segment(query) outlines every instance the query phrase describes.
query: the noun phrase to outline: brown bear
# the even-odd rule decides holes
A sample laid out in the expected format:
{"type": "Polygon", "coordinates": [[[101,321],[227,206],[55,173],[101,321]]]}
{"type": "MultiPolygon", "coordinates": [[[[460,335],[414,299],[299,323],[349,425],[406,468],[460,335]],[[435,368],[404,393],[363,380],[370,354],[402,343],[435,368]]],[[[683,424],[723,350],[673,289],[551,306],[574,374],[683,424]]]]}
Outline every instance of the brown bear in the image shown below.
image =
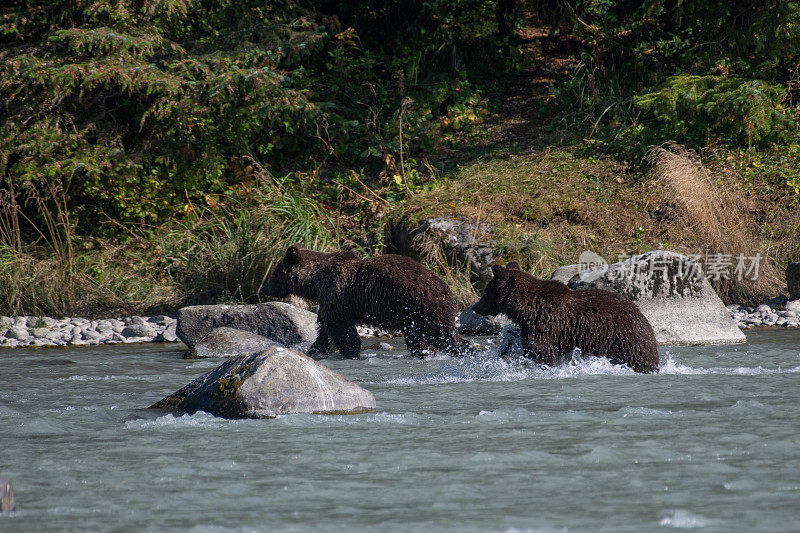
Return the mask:
{"type": "Polygon", "coordinates": [[[484,315],[504,314],[520,327],[525,354],[540,364],[554,366],[557,357],[567,354],[577,347],[584,353],[609,358],[613,364],[626,364],[636,372],[647,373],[658,372],[658,356],[655,335],[650,323],[634,304],[622,296],[609,291],[598,289],[572,290],[559,281],[538,279],[520,270],[517,262],[510,262],[507,267],[496,265],[492,268],[494,276],[486,288],[482,297],[473,307],[474,312],[484,315]]]}
{"type": "Polygon", "coordinates": [[[422,357],[428,352],[438,350],[456,356],[464,355],[471,350],[470,344],[458,334],[455,327],[456,305],[451,291],[438,276],[413,259],[397,255],[384,255],[361,259],[352,252],[323,253],[306,249],[299,245],[292,245],[274,269],[265,289],[266,295],[279,298],[295,295],[318,302],[318,336],[309,351],[310,354],[328,352],[335,346],[345,358],[359,358],[361,342],[355,326],[362,325],[402,331],[406,344],[412,355],[422,357]]]}

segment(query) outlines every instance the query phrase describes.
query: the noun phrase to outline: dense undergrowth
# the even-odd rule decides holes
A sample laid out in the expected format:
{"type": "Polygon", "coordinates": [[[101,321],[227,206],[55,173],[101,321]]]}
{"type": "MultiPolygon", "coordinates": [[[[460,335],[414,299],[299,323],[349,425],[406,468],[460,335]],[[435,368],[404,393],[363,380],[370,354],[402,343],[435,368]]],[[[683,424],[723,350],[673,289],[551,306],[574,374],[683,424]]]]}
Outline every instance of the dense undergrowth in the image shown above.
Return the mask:
{"type": "MultiPolygon", "coordinates": [[[[800,187],[800,70],[800,5],[794,2],[648,1],[515,2],[509,1],[360,2],[221,0],[55,0],[6,3],[0,15],[0,313],[62,315],[168,311],[189,302],[255,301],[274,260],[294,241],[319,249],[347,247],[368,255],[384,250],[385,224],[432,214],[490,221],[501,253],[543,276],[590,248],[609,258],[660,247],[691,253],[763,254],[767,262],[759,284],[719,283],[717,288],[728,300],[753,301],[781,292],[780,265],[800,257],[796,240],[800,187]],[[701,216],[685,199],[698,191],[672,178],[687,174],[652,150],[669,140],[683,147],[670,148],[720,199],[701,216]],[[523,113],[506,105],[514,97],[526,102],[523,113]],[[527,78],[548,80],[544,91],[526,83],[527,78]]],[[[430,253],[430,263],[467,301],[475,295],[462,268],[430,253]]]]}

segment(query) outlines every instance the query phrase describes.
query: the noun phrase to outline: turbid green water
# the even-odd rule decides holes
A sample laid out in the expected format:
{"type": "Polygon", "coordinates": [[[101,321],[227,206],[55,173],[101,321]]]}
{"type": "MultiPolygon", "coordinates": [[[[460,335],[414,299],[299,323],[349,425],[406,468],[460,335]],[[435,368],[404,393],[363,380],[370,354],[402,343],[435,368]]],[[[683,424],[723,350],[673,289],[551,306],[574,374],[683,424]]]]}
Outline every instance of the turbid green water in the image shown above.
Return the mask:
{"type": "Polygon", "coordinates": [[[377,412],[354,416],[295,415],[272,420],[227,421],[204,414],[176,417],[141,410],[219,363],[181,360],[174,347],[150,345],[80,349],[0,352],[0,475],[14,480],[18,511],[0,516],[0,531],[284,531],[513,531],[592,530],[633,531],[696,527],[708,531],[800,531],[800,331],[748,331],[748,346],[661,348],[662,374],[638,375],[593,358],[543,370],[501,362],[489,354],[468,360],[409,361],[393,351],[357,361],[330,360],[324,363],[373,391],[379,404],[377,412]]]}

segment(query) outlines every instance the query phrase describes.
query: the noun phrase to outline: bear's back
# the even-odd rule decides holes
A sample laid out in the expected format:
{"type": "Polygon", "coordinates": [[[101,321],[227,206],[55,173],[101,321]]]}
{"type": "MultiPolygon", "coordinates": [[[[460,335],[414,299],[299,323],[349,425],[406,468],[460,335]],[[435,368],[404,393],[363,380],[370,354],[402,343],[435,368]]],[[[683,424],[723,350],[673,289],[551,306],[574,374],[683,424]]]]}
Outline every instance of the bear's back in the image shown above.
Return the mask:
{"type": "Polygon", "coordinates": [[[350,271],[350,265],[347,273],[348,279],[343,288],[350,303],[350,309],[358,315],[360,319],[377,319],[384,324],[390,323],[396,327],[401,327],[405,321],[421,318],[436,321],[452,321],[456,311],[456,305],[452,294],[447,286],[439,277],[417,261],[405,256],[388,254],[363,259],[350,271]]]}

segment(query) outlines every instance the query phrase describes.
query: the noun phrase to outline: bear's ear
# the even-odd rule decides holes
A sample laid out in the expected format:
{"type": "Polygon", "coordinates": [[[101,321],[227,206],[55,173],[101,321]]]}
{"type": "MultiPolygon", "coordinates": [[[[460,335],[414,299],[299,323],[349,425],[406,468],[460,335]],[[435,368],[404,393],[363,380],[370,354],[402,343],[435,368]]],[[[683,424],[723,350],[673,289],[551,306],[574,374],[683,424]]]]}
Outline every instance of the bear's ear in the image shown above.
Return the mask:
{"type": "Polygon", "coordinates": [[[507,269],[500,265],[492,265],[492,270],[494,277],[500,280],[508,278],[509,274],[507,269]]]}
{"type": "Polygon", "coordinates": [[[511,260],[506,264],[506,268],[509,270],[521,270],[520,264],[515,260],[511,260]]]}
{"type": "Polygon", "coordinates": [[[295,264],[301,262],[301,252],[302,246],[298,244],[294,244],[288,248],[284,259],[287,263],[291,264],[295,264]]]}

